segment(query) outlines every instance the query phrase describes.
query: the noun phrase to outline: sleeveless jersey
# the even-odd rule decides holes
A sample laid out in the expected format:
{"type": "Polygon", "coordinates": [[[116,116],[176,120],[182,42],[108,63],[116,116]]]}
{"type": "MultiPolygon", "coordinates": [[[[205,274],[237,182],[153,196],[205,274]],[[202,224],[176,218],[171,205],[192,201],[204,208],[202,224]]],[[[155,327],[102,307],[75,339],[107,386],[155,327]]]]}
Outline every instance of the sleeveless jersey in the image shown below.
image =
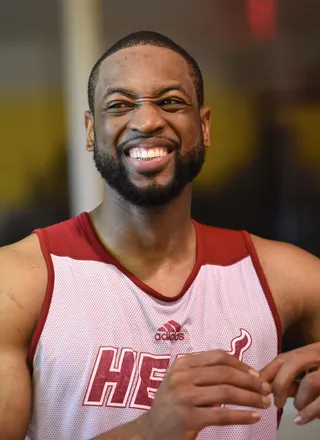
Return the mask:
{"type": "MultiPolygon", "coordinates": [[[[172,363],[181,355],[217,349],[225,350],[259,371],[278,354],[281,338],[280,320],[269,288],[248,232],[222,229],[206,226],[193,221],[196,232],[197,246],[196,263],[181,292],[173,299],[163,296],[139,280],[108,253],[96,234],[88,214],[84,213],[78,217],[36,232],[39,238],[48,269],[48,286],[43,306],[30,348],[29,358],[32,366],[33,400],[31,419],[26,440],[87,440],[136,418],[151,407],[155,394],[172,363]]],[[[277,429],[277,411],[273,402],[269,409],[259,410],[263,418],[254,425],[213,426],[203,429],[198,435],[197,440],[275,440],[277,429]]]]}

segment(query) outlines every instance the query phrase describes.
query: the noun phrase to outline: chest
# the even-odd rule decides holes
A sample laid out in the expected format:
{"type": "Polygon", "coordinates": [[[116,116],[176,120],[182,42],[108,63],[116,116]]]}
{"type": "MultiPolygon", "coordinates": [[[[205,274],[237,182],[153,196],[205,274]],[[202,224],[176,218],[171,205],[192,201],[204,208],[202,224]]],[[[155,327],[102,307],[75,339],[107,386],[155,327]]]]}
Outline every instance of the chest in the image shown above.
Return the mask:
{"type": "Polygon", "coordinates": [[[49,310],[33,359],[33,397],[37,410],[32,417],[32,426],[41,434],[47,435],[49,427],[42,422],[50,414],[52,438],[90,438],[99,433],[137,417],[142,411],[150,408],[156,393],[172,363],[180,356],[203,351],[222,349],[255,368],[261,369],[276,356],[278,341],[276,327],[266,298],[249,260],[240,262],[234,267],[202,266],[183,295],[177,301],[164,301],[147,293],[138,282],[134,282],[113,266],[54,258],[55,282],[49,310]],[[61,430],[61,437],[57,436],[57,429],[61,430]],[[70,431],[69,437],[65,433],[70,431]]]}
{"type": "Polygon", "coordinates": [[[116,369],[126,359],[127,371],[131,370],[137,373],[143,362],[160,362],[162,372],[166,371],[178,356],[185,354],[216,349],[222,349],[230,352],[259,369],[273,356],[277,354],[277,332],[271,311],[263,291],[249,261],[238,262],[238,267],[229,268],[213,266],[203,266],[182,297],[175,301],[165,301],[148,294],[139,286],[113,266],[91,264],[71,261],[69,265],[60,259],[55,260],[55,284],[48,316],[38,344],[35,360],[51,367],[55,364],[58,375],[64,375],[66,379],[75,374],[81,376],[85,373],[87,381],[94,369],[98,367],[97,358],[116,369]]]}
{"type": "Polygon", "coordinates": [[[195,265],[195,258],[193,254],[190,257],[186,256],[183,260],[167,264],[159,267],[159,265],[152,269],[146,265],[142,265],[139,263],[133,264],[130,268],[131,273],[135,273],[135,278],[141,281],[147,286],[164,297],[171,298],[178,296],[193,275],[196,270],[195,265]]]}

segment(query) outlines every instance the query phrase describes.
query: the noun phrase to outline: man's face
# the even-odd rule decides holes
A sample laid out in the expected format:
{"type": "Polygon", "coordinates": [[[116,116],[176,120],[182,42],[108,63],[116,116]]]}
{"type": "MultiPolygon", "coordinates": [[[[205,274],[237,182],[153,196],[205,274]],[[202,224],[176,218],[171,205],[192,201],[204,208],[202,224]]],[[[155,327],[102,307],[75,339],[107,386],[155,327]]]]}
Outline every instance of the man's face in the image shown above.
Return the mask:
{"type": "Polygon", "coordinates": [[[200,171],[204,161],[205,147],[209,145],[209,129],[210,111],[206,109],[199,109],[195,88],[186,62],[181,56],[170,50],[147,45],[124,49],[112,55],[102,63],[95,96],[94,120],[91,114],[86,114],[86,122],[89,148],[93,148],[96,167],[109,186],[113,188],[126,200],[134,205],[147,207],[164,205],[179,195],[185,186],[194,179],[200,171]]]}

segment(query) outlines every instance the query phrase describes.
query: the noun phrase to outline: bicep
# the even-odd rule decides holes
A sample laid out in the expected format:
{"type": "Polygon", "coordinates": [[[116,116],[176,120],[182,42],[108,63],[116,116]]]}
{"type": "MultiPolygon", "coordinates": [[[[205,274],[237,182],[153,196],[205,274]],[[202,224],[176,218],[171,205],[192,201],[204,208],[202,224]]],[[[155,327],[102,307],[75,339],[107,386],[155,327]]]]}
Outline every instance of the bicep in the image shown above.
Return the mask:
{"type": "Polygon", "coordinates": [[[320,342],[320,259],[300,249],[295,251],[295,253],[300,256],[300,260],[293,259],[294,264],[292,266],[292,275],[295,285],[295,293],[296,297],[300,297],[302,301],[301,319],[299,325],[300,330],[306,343],[320,342]]]}
{"type": "Polygon", "coordinates": [[[21,350],[17,350],[9,347],[5,349],[0,349],[0,426],[1,438],[8,440],[22,440],[25,438],[29,422],[31,407],[31,381],[26,359],[26,354],[21,350]]]}
{"type": "Polygon", "coordinates": [[[46,272],[37,248],[37,243],[34,237],[14,246],[0,249],[0,439],[17,440],[24,439],[28,428],[31,406],[31,378],[27,362],[28,350],[41,305],[46,285],[46,272]]]}
{"type": "Polygon", "coordinates": [[[15,288],[11,289],[8,287],[7,283],[3,281],[0,296],[0,428],[1,438],[9,440],[17,440],[24,439],[28,426],[30,414],[31,402],[31,389],[30,376],[27,364],[28,344],[31,332],[30,321],[27,316],[26,309],[19,300],[19,296],[15,288]]]}
{"type": "Polygon", "coordinates": [[[256,249],[279,311],[284,330],[288,330],[292,327],[299,331],[307,343],[320,341],[320,259],[297,247],[289,244],[271,241],[252,236],[256,249]]]}

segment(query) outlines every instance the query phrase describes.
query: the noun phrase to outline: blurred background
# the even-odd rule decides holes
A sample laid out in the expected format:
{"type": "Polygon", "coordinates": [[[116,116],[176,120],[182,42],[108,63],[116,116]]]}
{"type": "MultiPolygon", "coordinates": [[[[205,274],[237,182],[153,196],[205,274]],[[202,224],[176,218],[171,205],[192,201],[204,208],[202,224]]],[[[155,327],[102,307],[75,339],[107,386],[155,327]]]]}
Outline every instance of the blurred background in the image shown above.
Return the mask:
{"type": "MultiPolygon", "coordinates": [[[[320,257],[320,0],[163,0],[156,2],[144,0],[64,0],[60,1],[44,0],[0,0],[0,115],[2,139],[0,170],[0,246],[19,240],[38,227],[44,227],[94,207],[101,200],[101,182],[94,169],[91,156],[85,152],[83,113],[87,109],[86,86],[89,73],[96,60],[112,43],[127,33],[143,29],[158,31],[172,38],[190,52],[199,62],[205,81],[206,104],[212,108],[212,146],[202,173],[195,183],[193,217],[202,222],[216,226],[247,230],[263,237],[291,242],[320,257]]],[[[279,438],[316,438],[317,422],[306,428],[292,427],[293,410],[289,404],[279,438]]],[[[286,350],[302,344],[298,336],[286,335],[284,345],[286,350]]]]}

